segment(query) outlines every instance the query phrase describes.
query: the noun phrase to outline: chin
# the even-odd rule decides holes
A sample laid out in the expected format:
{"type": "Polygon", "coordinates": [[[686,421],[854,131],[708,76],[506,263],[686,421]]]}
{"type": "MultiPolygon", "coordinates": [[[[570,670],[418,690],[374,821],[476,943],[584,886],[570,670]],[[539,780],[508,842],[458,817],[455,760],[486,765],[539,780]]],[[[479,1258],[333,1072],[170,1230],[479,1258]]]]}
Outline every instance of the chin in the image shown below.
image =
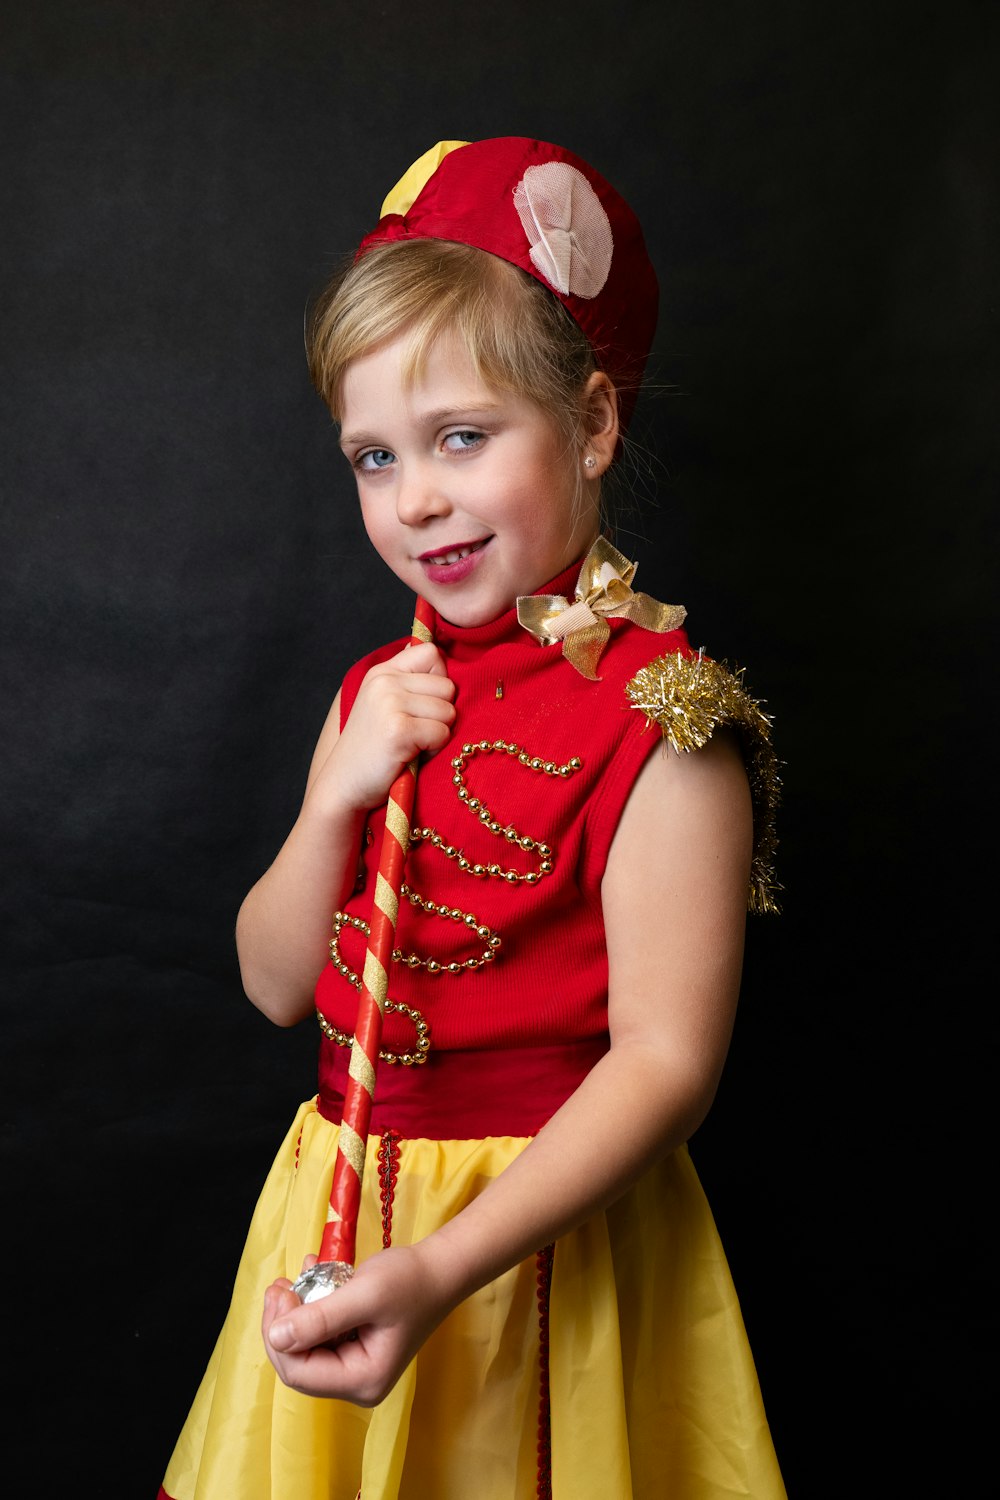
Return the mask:
{"type": "Polygon", "coordinates": [[[452,609],[439,609],[438,613],[451,624],[459,628],[474,628],[486,625],[490,623],[506,612],[505,608],[496,609],[484,608],[479,609],[456,607],[452,609]]]}
{"type": "Polygon", "coordinates": [[[461,600],[446,596],[435,607],[440,615],[452,625],[462,628],[473,628],[489,624],[514,607],[516,600],[461,600]]]}

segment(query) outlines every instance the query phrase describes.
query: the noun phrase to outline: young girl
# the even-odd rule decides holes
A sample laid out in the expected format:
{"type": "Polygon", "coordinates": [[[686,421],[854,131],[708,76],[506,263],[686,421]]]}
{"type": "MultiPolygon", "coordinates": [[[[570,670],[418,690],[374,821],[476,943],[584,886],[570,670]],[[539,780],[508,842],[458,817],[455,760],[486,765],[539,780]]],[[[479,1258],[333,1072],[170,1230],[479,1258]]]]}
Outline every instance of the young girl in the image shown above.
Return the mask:
{"type": "Polygon", "coordinates": [[[300,814],[276,860],[245,899],[236,932],[247,995],[280,1026],[318,1016],[319,1095],[300,1109],[259,1201],[226,1324],[163,1483],[170,1500],[353,1500],[578,1500],[695,1500],[784,1495],[738,1305],[717,1233],[684,1145],[710,1108],[727,1051],[739,988],[746,906],[769,910],[776,778],[765,718],[734,676],[687,645],[682,610],[631,590],[634,567],[602,534],[601,482],[615,460],[656,324],[656,282],[637,221],[616,191],[576,155],[537,140],[444,142],[416,162],[383,205],[381,221],[314,310],[309,345],[311,372],[338,425],[371,542],[388,567],[434,609],[432,642],[383,646],[349,670],[319,737],[300,814]],[[329,1297],[301,1303],[291,1283],[319,1246],[326,1217],[389,788],[421,756],[362,1188],[356,1275],[329,1297]]]}

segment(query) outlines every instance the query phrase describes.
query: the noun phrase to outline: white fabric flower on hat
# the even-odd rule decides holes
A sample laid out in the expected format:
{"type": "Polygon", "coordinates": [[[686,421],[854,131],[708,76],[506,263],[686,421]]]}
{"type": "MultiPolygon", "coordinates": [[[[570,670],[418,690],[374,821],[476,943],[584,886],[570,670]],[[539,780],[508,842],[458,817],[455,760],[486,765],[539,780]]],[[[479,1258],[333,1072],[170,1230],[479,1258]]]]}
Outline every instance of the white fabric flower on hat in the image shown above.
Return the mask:
{"type": "Polygon", "coordinates": [[[530,245],[530,259],[542,276],[560,293],[593,299],[604,287],[610,271],[614,245],[612,229],[602,204],[584,174],[566,162],[552,161],[527,168],[513,195],[514,203],[530,245]]]}

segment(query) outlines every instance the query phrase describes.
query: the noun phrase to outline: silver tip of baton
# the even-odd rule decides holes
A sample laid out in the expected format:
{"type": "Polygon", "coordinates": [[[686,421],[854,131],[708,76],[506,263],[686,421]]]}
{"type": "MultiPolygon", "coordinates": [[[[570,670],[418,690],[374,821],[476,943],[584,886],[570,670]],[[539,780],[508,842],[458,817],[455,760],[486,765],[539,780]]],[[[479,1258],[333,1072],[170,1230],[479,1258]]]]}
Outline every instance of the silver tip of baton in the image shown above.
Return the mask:
{"type": "Polygon", "coordinates": [[[337,1261],[318,1262],[301,1273],[293,1284],[292,1289],[299,1297],[302,1303],[309,1303],[322,1299],[346,1284],[354,1275],[354,1267],[348,1263],[337,1261]]]}

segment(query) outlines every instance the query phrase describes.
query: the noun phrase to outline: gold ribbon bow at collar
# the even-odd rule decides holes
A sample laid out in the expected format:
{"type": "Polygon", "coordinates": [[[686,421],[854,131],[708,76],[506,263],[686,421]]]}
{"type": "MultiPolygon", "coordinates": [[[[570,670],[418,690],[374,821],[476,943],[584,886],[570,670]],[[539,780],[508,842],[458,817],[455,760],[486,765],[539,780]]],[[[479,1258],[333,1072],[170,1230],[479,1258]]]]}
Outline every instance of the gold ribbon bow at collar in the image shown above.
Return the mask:
{"type": "Polygon", "coordinates": [[[522,596],[517,599],[518,621],[544,646],[563,642],[563,656],[583,675],[591,680],[599,680],[596,668],[610,635],[609,618],[625,618],[651,632],[662,633],[678,628],[687,616],[684,607],[660,603],[646,594],[634,593],[630,586],[637,567],[603,537],[599,536],[582,564],[572,602],[559,595],[522,596]]]}

